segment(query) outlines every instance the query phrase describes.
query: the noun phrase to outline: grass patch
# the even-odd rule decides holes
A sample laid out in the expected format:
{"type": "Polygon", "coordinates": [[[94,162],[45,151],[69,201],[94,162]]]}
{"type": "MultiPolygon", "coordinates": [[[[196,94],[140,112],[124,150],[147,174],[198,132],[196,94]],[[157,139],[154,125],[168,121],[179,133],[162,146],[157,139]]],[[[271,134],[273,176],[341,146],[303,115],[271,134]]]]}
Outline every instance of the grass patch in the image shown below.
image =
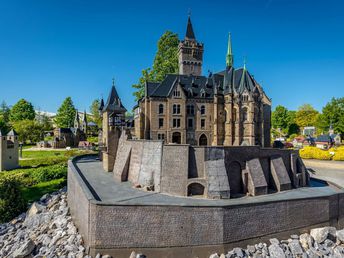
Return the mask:
{"type": "MultiPolygon", "coordinates": [[[[24,208],[19,208],[25,211],[26,209],[26,205],[35,201],[39,200],[42,195],[59,190],[67,184],[67,162],[69,158],[85,154],[96,153],[91,151],[79,150],[73,149],[75,150],[41,150],[37,151],[29,150],[23,150],[23,158],[20,162],[21,168],[9,171],[0,172],[0,180],[7,180],[10,182],[17,182],[19,188],[17,193],[18,197],[24,199],[25,203],[24,208]]],[[[2,213],[0,208],[0,219],[6,212],[5,208],[2,213]]],[[[1,198],[0,194],[0,204],[7,198],[1,198]]]]}
{"type": "Polygon", "coordinates": [[[42,182],[30,187],[22,187],[21,190],[24,199],[27,203],[31,203],[35,201],[41,199],[39,198],[45,194],[53,192],[58,190],[65,186],[67,182],[65,178],[61,178],[59,179],[55,179],[50,181],[44,182],[42,182]]]}

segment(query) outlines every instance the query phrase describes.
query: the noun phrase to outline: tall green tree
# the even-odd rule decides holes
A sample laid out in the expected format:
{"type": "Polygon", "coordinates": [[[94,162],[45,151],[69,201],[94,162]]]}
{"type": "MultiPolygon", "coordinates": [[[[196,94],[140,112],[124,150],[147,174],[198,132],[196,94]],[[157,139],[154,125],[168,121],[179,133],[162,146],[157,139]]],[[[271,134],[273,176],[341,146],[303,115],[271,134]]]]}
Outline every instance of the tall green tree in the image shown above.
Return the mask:
{"type": "Polygon", "coordinates": [[[90,112],[92,115],[92,119],[90,119],[98,125],[98,127],[100,127],[102,126],[102,121],[101,116],[99,112],[99,109],[100,103],[99,99],[95,99],[92,103],[90,107],[90,112]]]}
{"type": "Polygon", "coordinates": [[[21,99],[11,108],[10,113],[10,120],[11,122],[15,122],[25,120],[34,120],[35,118],[35,111],[33,106],[32,103],[24,99],[21,99]]]}
{"type": "Polygon", "coordinates": [[[320,130],[320,131],[324,132],[328,131],[329,128],[332,123],[333,128],[335,132],[344,135],[344,97],[340,98],[332,98],[330,102],[329,102],[323,107],[321,116],[320,114],[317,122],[317,126],[320,130]]]}
{"type": "Polygon", "coordinates": [[[288,116],[288,109],[283,106],[279,105],[278,105],[272,113],[271,121],[272,123],[272,127],[276,129],[279,128],[284,131],[287,129],[289,119],[288,116]]]}
{"type": "Polygon", "coordinates": [[[166,31],[160,38],[157,45],[157,51],[154,60],[152,69],[150,68],[144,69],[138,83],[131,86],[137,90],[133,93],[137,100],[141,99],[144,95],[144,87],[146,81],[156,82],[160,82],[165,78],[166,74],[178,72],[178,46],[179,42],[178,35],[170,31],[166,31]]]}
{"type": "Polygon", "coordinates": [[[301,106],[300,106],[297,111],[295,115],[295,121],[297,125],[301,128],[302,127],[311,126],[315,126],[317,122],[319,114],[319,112],[313,108],[310,104],[305,104],[301,106]]]}
{"type": "Polygon", "coordinates": [[[61,106],[60,106],[58,110],[55,118],[54,121],[59,128],[65,128],[72,127],[73,125],[76,113],[76,109],[75,108],[72,100],[71,97],[67,97],[63,102],[61,106]]]}

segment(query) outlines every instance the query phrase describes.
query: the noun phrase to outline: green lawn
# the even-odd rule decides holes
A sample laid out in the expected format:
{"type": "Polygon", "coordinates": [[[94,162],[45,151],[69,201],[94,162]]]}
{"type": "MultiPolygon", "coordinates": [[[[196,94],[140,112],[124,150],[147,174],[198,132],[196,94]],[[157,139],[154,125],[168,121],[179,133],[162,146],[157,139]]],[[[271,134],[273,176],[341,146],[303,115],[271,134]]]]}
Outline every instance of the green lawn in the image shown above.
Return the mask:
{"type": "Polygon", "coordinates": [[[23,158],[19,161],[21,168],[9,171],[0,172],[0,179],[3,177],[15,178],[20,184],[21,193],[28,204],[38,199],[44,194],[53,192],[65,186],[67,182],[67,161],[71,157],[94,152],[73,149],[71,150],[40,150],[36,151],[32,150],[23,150],[23,158]]]}
{"type": "Polygon", "coordinates": [[[27,203],[31,203],[35,201],[40,199],[44,194],[49,193],[56,191],[60,189],[66,185],[66,180],[65,178],[61,178],[59,179],[55,179],[50,181],[44,182],[39,183],[30,187],[23,187],[21,190],[24,198],[27,203]]]}

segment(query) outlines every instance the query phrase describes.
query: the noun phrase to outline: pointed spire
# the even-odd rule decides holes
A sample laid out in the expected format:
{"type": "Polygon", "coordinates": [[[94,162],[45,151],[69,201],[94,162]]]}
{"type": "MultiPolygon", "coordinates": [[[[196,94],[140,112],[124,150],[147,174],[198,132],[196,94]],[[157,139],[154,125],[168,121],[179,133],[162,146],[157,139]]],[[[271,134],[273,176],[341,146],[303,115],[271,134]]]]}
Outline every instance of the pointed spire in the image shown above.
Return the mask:
{"type": "Polygon", "coordinates": [[[186,39],[195,40],[195,36],[192,25],[190,15],[189,13],[188,18],[187,27],[185,39],[186,37],[186,39]]]}
{"type": "Polygon", "coordinates": [[[244,65],[243,68],[245,72],[246,70],[246,56],[244,56],[244,59],[243,63],[244,61],[244,65]]]}
{"type": "Polygon", "coordinates": [[[84,110],[83,117],[83,123],[84,121],[87,125],[87,115],[86,110],[84,110]]]}
{"type": "Polygon", "coordinates": [[[231,39],[231,35],[229,32],[228,39],[228,45],[227,49],[226,62],[226,66],[228,67],[232,67],[233,65],[233,57],[232,50],[231,39]]]}
{"type": "Polygon", "coordinates": [[[100,111],[102,111],[104,107],[104,101],[102,96],[100,103],[99,110],[100,111]]]}
{"type": "Polygon", "coordinates": [[[112,80],[112,86],[106,103],[103,109],[104,111],[107,110],[111,110],[113,111],[114,109],[121,110],[125,110],[125,109],[121,102],[114,83],[114,77],[112,80]]]}

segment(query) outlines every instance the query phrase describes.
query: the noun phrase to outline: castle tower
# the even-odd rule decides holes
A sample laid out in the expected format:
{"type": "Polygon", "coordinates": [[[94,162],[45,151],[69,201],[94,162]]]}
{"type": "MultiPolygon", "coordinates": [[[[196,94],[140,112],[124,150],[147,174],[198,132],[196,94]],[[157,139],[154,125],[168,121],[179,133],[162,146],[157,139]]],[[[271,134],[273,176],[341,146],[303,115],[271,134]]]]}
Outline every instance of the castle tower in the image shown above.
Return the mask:
{"type": "Polygon", "coordinates": [[[178,48],[179,70],[179,74],[188,75],[194,75],[199,76],[202,74],[203,52],[203,43],[197,42],[195,36],[192,25],[191,20],[189,15],[188,20],[186,34],[184,40],[180,41],[178,48]]]}
{"type": "Polygon", "coordinates": [[[74,128],[79,129],[80,129],[80,119],[78,110],[76,110],[76,113],[74,121],[74,128]]]}
{"type": "Polygon", "coordinates": [[[102,145],[103,143],[102,154],[103,166],[104,170],[109,172],[113,171],[114,164],[116,156],[118,144],[122,128],[125,122],[125,115],[126,109],[122,104],[115,87],[113,79],[113,82],[109,96],[107,101],[103,108],[102,113],[102,145]]]}
{"type": "Polygon", "coordinates": [[[0,138],[1,142],[0,145],[0,171],[7,170],[15,169],[19,166],[18,143],[18,137],[17,133],[13,130],[11,130],[6,136],[2,135],[1,131],[0,134],[0,138]]]}
{"type": "Polygon", "coordinates": [[[85,133],[86,137],[88,132],[87,128],[88,130],[87,125],[88,127],[87,117],[86,110],[84,110],[82,121],[81,128],[81,130],[85,133]]]}

